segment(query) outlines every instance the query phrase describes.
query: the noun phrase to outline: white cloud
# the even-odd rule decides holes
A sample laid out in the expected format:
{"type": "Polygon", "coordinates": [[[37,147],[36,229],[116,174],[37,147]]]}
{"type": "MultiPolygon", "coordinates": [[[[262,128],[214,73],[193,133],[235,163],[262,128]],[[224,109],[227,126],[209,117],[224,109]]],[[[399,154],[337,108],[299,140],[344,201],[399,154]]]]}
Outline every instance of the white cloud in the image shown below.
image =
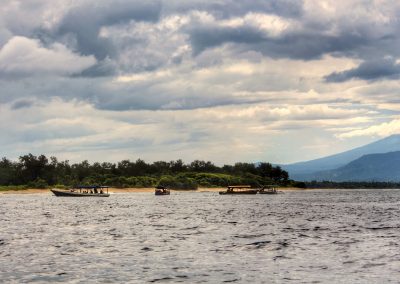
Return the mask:
{"type": "Polygon", "coordinates": [[[42,46],[38,40],[28,38],[19,36],[15,36],[8,41],[0,50],[0,72],[3,74],[13,76],[34,76],[47,74],[50,75],[69,75],[80,72],[94,65],[97,62],[93,56],[80,56],[75,54],[59,43],[55,43],[48,47],[42,46]]]}
{"type": "MultiPolygon", "coordinates": [[[[224,20],[218,20],[213,16],[205,12],[196,12],[192,14],[192,19],[196,24],[201,23],[201,24],[214,25],[221,27],[239,28],[247,25],[256,28],[258,28],[265,33],[266,36],[271,36],[276,37],[278,36],[288,29],[292,27],[295,23],[291,20],[286,19],[279,16],[260,13],[253,13],[255,12],[248,13],[240,17],[234,17],[224,20]]],[[[185,23],[189,24],[190,20],[185,23]]]]}
{"type": "Polygon", "coordinates": [[[344,139],[348,138],[364,136],[369,137],[373,136],[384,137],[400,133],[400,119],[394,119],[394,120],[376,125],[368,126],[370,127],[361,128],[350,131],[337,135],[339,138],[344,139]]]}

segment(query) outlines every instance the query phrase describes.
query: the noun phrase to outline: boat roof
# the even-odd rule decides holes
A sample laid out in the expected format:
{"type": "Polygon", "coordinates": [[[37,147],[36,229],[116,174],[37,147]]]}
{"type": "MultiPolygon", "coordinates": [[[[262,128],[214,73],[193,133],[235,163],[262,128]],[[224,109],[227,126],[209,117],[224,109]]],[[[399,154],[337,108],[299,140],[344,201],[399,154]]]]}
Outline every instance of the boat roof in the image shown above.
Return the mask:
{"type": "Polygon", "coordinates": [[[82,186],[78,185],[80,186],[75,186],[75,188],[82,189],[92,189],[105,188],[109,188],[109,186],[101,186],[97,185],[87,186],[82,186]]]}
{"type": "Polygon", "coordinates": [[[251,185],[235,185],[233,186],[228,186],[228,188],[251,188],[251,185]]]}

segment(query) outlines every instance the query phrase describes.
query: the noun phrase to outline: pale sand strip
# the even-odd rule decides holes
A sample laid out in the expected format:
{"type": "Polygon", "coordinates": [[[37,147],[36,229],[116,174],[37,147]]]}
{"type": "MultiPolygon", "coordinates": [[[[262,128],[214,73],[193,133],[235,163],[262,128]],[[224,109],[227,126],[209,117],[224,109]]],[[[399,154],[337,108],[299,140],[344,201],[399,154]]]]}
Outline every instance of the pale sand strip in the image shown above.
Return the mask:
{"type": "Polygon", "coordinates": [[[25,190],[14,190],[0,191],[0,195],[3,194],[46,194],[51,193],[50,190],[44,189],[27,189],[25,190]]]}

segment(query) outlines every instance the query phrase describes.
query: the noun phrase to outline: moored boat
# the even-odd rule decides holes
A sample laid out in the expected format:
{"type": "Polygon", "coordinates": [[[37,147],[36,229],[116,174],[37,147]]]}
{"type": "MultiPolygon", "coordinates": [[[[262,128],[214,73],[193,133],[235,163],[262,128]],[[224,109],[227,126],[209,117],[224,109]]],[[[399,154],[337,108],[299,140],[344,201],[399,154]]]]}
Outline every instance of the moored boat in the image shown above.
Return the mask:
{"type": "Polygon", "coordinates": [[[260,189],[258,193],[261,194],[275,194],[282,193],[282,192],[277,190],[275,186],[269,185],[271,186],[264,186],[260,189]]]}
{"type": "Polygon", "coordinates": [[[79,187],[68,189],[69,190],[56,189],[54,188],[50,190],[52,191],[55,196],[62,197],[109,197],[110,195],[108,192],[108,187],[104,186],[77,186],[79,187]]]}
{"type": "Polygon", "coordinates": [[[218,193],[221,195],[226,195],[243,194],[257,194],[258,190],[258,189],[251,188],[251,186],[249,185],[239,185],[235,186],[228,186],[226,191],[222,191],[218,193]]]}
{"type": "Polygon", "coordinates": [[[170,190],[165,187],[161,186],[157,186],[155,190],[155,195],[170,195],[170,190]]]}

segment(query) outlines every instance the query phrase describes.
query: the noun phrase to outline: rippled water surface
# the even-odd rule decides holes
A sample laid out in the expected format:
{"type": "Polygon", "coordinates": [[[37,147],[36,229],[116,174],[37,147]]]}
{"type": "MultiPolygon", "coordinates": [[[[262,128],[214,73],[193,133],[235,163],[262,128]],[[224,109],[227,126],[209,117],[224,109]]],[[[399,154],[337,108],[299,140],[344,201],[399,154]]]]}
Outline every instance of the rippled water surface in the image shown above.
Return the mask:
{"type": "Polygon", "coordinates": [[[9,283],[40,282],[101,283],[178,283],[342,283],[398,283],[400,272],[400,190],[320,190],[300,192],[293,191],[280,195],[221,196],[216,193],[172,192],[170,196],[158,196],[148,193],[114,194],[109,198],[63,198],[45,194],[19,195],[0,195],[0,282],[9,283]]]}

